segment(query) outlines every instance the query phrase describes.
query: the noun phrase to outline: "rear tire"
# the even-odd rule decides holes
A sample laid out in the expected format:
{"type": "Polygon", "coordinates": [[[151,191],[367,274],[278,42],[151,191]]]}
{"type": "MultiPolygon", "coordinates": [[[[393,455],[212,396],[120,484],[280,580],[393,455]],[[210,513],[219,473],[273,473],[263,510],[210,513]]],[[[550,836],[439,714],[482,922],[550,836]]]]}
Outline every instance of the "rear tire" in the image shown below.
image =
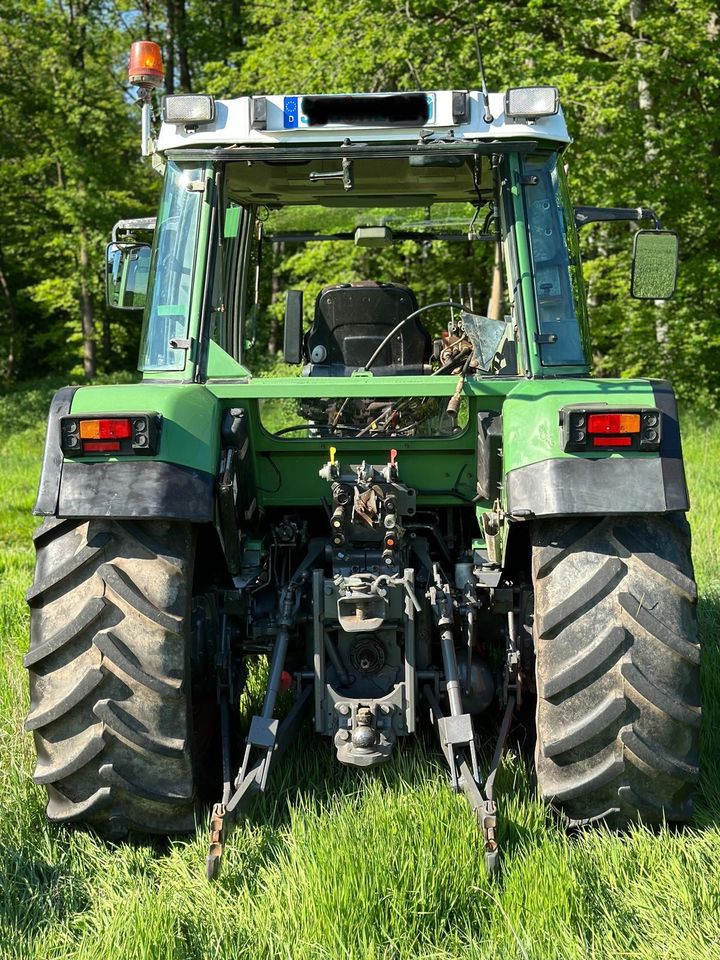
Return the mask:
{"type": "Polygon", "coordinates": [[[178,522],[47,519],[35,535],[37,558],[34,584],[26,596],[31,609],[31,645],[24,662],[29,669],[31,702],[25,725],[34,735],[37,754],[34,782],[45,785],[48,793],[47,817],[54,822],[86,822],[105,835],[119,837],[131,830],[155,833],[189,832],[195,829],[195,786],[193,770],[189,643],[193,545],[192,525],[178,522]]]}
{"type": "Polygon", "coordinates": [[[690,530],[683,515],[540,521],[533,529],[534,632],[536,652],[537,718],[536,772],[541,794],[562,810],[572,826],[603,819],[618,828],[638,819],[648,823],[689,820],[699,769],[700,685],[700,656],[695,609],[697,593],[690,556],[690,530]]]}

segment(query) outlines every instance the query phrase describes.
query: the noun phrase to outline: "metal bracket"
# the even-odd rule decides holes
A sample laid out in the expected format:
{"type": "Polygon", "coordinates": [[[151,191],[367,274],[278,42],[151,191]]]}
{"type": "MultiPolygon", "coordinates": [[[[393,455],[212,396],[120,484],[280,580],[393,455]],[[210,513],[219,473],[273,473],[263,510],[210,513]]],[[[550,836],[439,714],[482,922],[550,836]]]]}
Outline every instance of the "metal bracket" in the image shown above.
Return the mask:
{"type": "Polygon", "coordinates": [[[313,171],[309,175],[309,179],[313,182],[340,179],[342,180],[345,191],[351,190],[354,186],[353,167],[353,160],[347,157],[343,157],[341,163],[341,170],[335,172],[321,173],[313,171]]]}
{"type": "Polygon", "coordinates": [[[279,725],[279,721],[275,719],[257,716],[253,716],[251,722],[250,730],[247,739],[247,744],[266,749],[270,749],[274,748],[279,725]]]}
{"type": "Polygon", "coordinates": [[[446,746],[468,745],[474,741],[474,733],[470,714],[463,714],[461,715],[444,717],[438,718],[438,730],[442,744],[446,746]]]}

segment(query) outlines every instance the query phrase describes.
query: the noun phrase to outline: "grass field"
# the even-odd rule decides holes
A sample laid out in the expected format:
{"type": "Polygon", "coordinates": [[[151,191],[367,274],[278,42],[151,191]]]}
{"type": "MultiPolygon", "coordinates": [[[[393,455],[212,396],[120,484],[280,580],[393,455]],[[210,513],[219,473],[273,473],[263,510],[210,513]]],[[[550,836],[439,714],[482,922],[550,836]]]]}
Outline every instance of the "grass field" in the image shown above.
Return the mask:
{"type": "Polygon", "coordinates": [[[525,764],[512,755],[505,761],[499,786],[503,864],[495,880],[485,878],[480,843],[464,800],[452,795],[437,756],[420,743],[405,748],[378,774],[358,775],[335,764],[327,744],[308,736],[275,772],[271,794],[257,802],[250,821],[233,835],[218,884],[211,886],[204,880],[205,828],[196,838],[168,843],[108,845],[86,832],[52,828],[44,820],[44,791],[32,785],[32,738],[21,731],[28,696],[21,658],[27,644],[28,616],[23,597],[32,576],[32,513],[50,385],[42,384],[0,399],[0,952],[0,957],[129,959],[134,958],[322,958],[326,960],[401,958],[678,958],[720,958],[720,579],[720,426],[685,423],[685,451],[691,491],[695,565],[700,588],[704,695],[703,776],[695,824],[684,832],[652,834],[640,828],[621,838],[600,830],[569,840],[537,799],[525,764]]]}

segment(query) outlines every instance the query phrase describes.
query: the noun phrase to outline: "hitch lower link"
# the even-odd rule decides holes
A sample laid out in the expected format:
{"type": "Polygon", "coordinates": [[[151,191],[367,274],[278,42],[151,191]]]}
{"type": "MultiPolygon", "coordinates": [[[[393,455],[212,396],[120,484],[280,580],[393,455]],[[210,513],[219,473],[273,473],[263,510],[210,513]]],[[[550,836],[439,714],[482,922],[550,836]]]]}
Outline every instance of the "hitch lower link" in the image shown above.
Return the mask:
{"type": "Polygon", "coordinates": [[[266,690],[260,715],[253,716],[247,737],[242,764],[235,780],[231,782],[228,684],[222,682],[222,670],[219,685],[223,749],[223,798],[213,806],[210,823],[211,836],[206,862],[206,876],[210,881],[217,877],[225,844],[234,825],[255,794],[265,790],[272,760],[279,757],[299,729],[302,714],[309,703],[312,690],[310,684],[300,689],[299,682],[295,702],[282,722],[273,717],[277,696],[283,684],[283,669],[287,653],[290,628],[294,620],[299,600],[298,584],[291,582],[281,595],[279,627],[273,648],[266,690]]]}
{"type": "Polygon", "coordinates": [[[515,707],[515,698],[511,695],[507,701],[491,765],[483,786],[478,767],[476,744],[471,715],[463,711],[460,679],[453,637],[454,605],[450,585],[442,582],[437,565],[434,569],[434,581],[427,593],[441,637],[441,646],[450,716],[444,715],[435,690],[429,685],[424,686],[423,693],[430,708],[431,721],[437,730],[442,750],[450,769],[452,787],[455,792],[463,792],[477,818],[478,825],[483,835],[486,869],[491,876],[498,867],[499,847],[497,833],[497,807],[494,797],[494,782],[503,754],[515,707]]]}
{"type": "Polygon", "coordinates": [[[210,842],[206,859],[206,875],[209,880],[215,879],[218,875],[225,844],[233,828],[251,799],[256,793],[264,791],[272,757],[278,758],[298,731],[303,712],[310,702],[312,687],[308,685],[299,692],[289,713],[281,723],[273,719],[274,732],[267,737],[273,741],[265,746],[255,742],[249,743],[253,731],[248,736],[248,746],[258,749],[259,757],[247,770],[244,766],[236,779],[234,792],[227,802],[216,803],[213,807],[210,822],[210,842]]]}

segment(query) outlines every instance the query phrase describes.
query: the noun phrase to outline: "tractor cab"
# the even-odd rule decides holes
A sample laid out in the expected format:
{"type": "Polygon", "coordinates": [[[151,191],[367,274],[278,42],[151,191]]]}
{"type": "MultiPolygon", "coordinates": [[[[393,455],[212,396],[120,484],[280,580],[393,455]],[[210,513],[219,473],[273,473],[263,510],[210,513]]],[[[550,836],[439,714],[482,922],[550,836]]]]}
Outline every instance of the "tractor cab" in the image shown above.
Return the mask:
{"type": "MultiPolygon", "coordinates": [[[[258,332],[283,321],[283,360],[311,379],[342,378],[365,372],[377,377],[453,375],[467,359],[466,373],[484,376],[525,376],[552,366],[554,372],[587,372],[587,330],[573,220],[559,156],[569,139],[554,92],[540,87],[520,105],[499,94],[484,95],[474,91],[436,91],[420,94],[254,97],[224,102],[190,95],[165,98],[165,120],[151,149],[166,178],[155,238],[139,363],[145,375],[183,374],[199,381],[246,375],[265,362],[257,348],[258,332]],[[533,305],[520,302],[527,296],[525,262],[535,262],[533,305]],[[530,233],[514,235],[530,220],[530,233]]],[[[113,247],[111,279],[119,277],[117,247],[113,247]]],[[[121,296],[112,286],[113,303],[121,296]]]]}

